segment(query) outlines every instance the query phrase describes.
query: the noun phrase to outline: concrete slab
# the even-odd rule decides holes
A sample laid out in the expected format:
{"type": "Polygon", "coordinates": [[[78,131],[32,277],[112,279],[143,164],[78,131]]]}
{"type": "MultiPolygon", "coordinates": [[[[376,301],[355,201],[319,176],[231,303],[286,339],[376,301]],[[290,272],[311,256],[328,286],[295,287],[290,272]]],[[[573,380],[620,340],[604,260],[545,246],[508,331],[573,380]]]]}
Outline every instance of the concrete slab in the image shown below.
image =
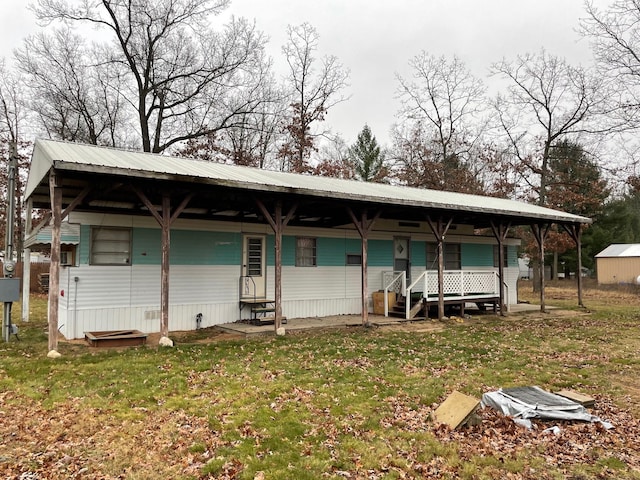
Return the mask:
{"type": "MultiPolygon", "coordinates": [[[[295,331],[328,328],[363,327],[361,315],[339,315],[337,316],[300,318],[288,319],[287,323],[284,327],[286,331],[295,331]]],[[[275,329],[274,325],[257,325],[241,322],[235,322],[218,325],[217,328],[225,331],[244,334],[248,336],[255,335],[275,334],[275,329]]],[[[395,319],[378,315],[369,315],[369,321],[372,325],[377,326],[397,325],[406,322],[406,320],[400,319],[395,319]]]]}
{"type": "MultiPolygon", "coordinates": [[[[361,315],[334,315],[336,316],[299,318],[287,318],[287,323],[283,326],[286,331],[292,332],[316,329],[329,328],[363,327],[361,315]]],[[[368,319],[371,325],[375,327],[393,328],[405,326],[413,331],[428,332],[438,331],[444,329],[444,323],[434,319],[417,318],[410,320],[373,314],[369,314],[368,319]]],[[[257,325],[243,322],[234,322],[219,325],[215,327],[223,331],[247,336],[276,334],[274,324],[257,325]]],[[[533,304],[512,305],[510,315],[515,315],[527,312],[539,311],[540,306],[533,304]]],[[[466,311],[472,318],[476,318],[473,307],[469,307],[466,311]]],[[[489,312],[479,313],[477,318],[494,314],[489,312]]],[[[548,307],[550,310],[554,307],[548,307]]]]}

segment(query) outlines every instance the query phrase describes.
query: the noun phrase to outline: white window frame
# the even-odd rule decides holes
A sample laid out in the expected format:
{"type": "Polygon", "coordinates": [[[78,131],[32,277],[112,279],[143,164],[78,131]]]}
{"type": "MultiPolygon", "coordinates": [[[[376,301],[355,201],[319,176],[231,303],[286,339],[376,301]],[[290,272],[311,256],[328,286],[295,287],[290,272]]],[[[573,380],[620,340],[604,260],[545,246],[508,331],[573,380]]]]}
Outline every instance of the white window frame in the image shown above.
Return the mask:
{"type": "Polygon", "coordinates": [[[132,238],[132,229],[124,227],[116,227],[92,226],[90,236],[89,265],[112,266],[127,266],[131,265],[132,238]]]}

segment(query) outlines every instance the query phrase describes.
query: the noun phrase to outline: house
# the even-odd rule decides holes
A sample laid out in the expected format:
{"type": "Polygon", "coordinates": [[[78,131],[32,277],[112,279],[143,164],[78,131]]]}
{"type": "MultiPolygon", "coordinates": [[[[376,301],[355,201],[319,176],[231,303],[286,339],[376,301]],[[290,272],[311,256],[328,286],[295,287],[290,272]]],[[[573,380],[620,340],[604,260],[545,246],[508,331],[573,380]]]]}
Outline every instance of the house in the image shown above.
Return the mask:
{"type": "Polygon", "coordinates": [[[608,284],[637,283],[640,276],[640,244],[611,244],[595,256],[596,262],[597,278],[598,284],[608,284]]]}
{"type": "Polygon", "coordinates": [[[406,318],[428,305],[435,305],[441,318],[446,303],[484,302],[504,307],[517,302],[518,240],[507,236],[510,226],[531,225],[542,250],[549,225],[555,222],[574,234],[579,249],[580,227],[590,219],[513,200],[278,172],[173,157],[37,139],[26,189],[27,208],[51,208],[51,265],[49,307],[50,350],[55,350],[58,330],[67,338],[80,338],[88,331],[131,329],[168,335],[169,330],[193,329],[272,313],[276,330],[284,316],[297,317],[360,314],[366,324],[374,291],[395,291],[407,299],[406,318]],[[77,244],[61,242],[62,231],[71,231],[70,224],[80,232],[77,244]]]}

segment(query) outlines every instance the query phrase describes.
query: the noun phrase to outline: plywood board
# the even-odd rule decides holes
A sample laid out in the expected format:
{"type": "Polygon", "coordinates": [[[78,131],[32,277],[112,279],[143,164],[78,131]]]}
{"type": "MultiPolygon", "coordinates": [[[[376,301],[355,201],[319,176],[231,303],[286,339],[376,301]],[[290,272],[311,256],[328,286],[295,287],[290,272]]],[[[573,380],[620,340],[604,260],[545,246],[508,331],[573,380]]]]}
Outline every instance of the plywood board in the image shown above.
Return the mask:
{"type": "Polygon", "coordinates": [[[456,391],[454,391],[449,396],[436,410],[433,414],[433,418],[434,422],[447,424],[453,429],[465,424],[467,419],[475,412],[479,405],[479,400],[456,391]]]}
{"type": "Polygon", "coordinates": [[[595,398],[572,390],[563,390],[555,392],[555,394],[569,399],[575,402],[580,404],[585,407],[593,407],[595,404],[595,398]]]}

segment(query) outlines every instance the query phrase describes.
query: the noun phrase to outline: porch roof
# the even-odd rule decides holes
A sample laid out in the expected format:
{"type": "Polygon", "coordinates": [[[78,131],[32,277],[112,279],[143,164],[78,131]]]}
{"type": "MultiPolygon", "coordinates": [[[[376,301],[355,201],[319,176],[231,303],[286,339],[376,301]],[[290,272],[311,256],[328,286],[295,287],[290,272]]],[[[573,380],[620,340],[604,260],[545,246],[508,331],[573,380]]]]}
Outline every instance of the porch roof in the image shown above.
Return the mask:
{"type": "MultiPolygon", "coordinates": [[[[492,219],[510,221],[513,225],[546,222],[569,224],[592,223],[589,218],[513,200],[443,191],[271,171],[257,168],[215,163],[192,159],[47,140],[36,140],[26,190],[25,198],[32,198],[34,208],[49,208],[48,174],[52,167],[63,174],[63,203],[68,204],[74,194],[89,186],[95,187],[86,200],[75,209],[90,211],[104,211],[108,209],[122,213],[142,213],[145,209],[130,188],[131,184],[141,185],[158,193],[170,191],[177,196],[196,191],[201,199],[190,202],[191,212],[199,212],[201,218],[237,219],[238,214],[247,222],[246,209],[255,210],[254,198],[289,199],[302,202],[307,206],[296,211],[299,218],[321,222],[335,215],[337,205],[383,209],[382,217],[412,220],[424,220],[425,213],[453,215],[456,222],[473,224],[478,227],[487,226],[492,219]]],[[[332,224],[350,223],[348,216],[341,215],[339,220],[333,219],[332,224]]]]}

